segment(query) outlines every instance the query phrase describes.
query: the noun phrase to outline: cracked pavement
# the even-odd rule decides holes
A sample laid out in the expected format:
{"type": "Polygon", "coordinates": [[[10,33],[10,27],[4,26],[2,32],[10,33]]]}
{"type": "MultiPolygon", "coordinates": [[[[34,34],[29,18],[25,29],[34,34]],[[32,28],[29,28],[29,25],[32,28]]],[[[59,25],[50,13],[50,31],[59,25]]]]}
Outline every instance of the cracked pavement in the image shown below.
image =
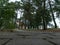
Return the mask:
{"type": "Polygon", "coordinates": [[[22,31],[20,32],[16,31],[18,32],[0,32],[0,45],[60,45],[60,33],[58,32],[30,32],[24,31],[26,32],[22,31]]]}

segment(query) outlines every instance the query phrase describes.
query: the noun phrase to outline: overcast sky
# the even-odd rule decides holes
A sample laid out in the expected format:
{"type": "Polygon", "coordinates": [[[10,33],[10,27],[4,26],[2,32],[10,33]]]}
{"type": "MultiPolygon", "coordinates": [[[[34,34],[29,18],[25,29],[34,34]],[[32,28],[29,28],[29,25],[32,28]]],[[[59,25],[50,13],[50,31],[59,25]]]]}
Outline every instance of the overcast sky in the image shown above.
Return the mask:
{"type": "Polygon", "coordinates": [[[22,1],[20,0],[9,0],[14,2],[17,1],[22,1]]]}

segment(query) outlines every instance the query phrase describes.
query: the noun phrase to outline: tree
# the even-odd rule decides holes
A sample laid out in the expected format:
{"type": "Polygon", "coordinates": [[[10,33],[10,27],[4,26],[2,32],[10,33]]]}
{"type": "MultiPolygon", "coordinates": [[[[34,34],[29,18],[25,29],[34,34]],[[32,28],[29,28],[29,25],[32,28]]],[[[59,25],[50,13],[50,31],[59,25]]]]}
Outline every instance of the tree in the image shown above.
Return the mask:
{"type": "Polygon", "coordinates": [[[0,5],[1,5],[1,8],[0,8],[0,20],[1,22],[0,25],[2,25],[0,26],[0,29],[3,29],[4,28],[4,29],[8,29],[13,26],[14,27],[13,18],[16,17],[14,15],[15,14],[15,11],[14,8],[12,7],[12,5],[10,5],[10,3],[8,3],[8,1],[5,2],[5,0],[2,0],[0,5]],[[10,5],[10,6],[9,6],[10,5]]]}
{"type": "Polygon", "coordinates": [[[29,24],[28,23],[28,28],[32,27],[33,15],[34,6],[33,8],[32,5],[29,1],[25,3],[23,3],[23,6],[24,12],[23,16],[25,20],[25,24],[26,24],[26,20],[28,20],[29,24]]]}
{"type": "Polygon", "coordinates": [[[3,20],[4,22],[2,15],[2,10],[5,4],[6,5],[8,2],[8,0],[0,0],[0,30],[3,24],[3,20]]]}
{"type": "Polygon", "coordinates": [[[55,20],[54,13],[52,8],[51,1],[49,0],[50,9],[52,16],[55,26],[56,29],[57,27],[57,25],[55,20]]]}
{"type": "Polygon", "coordinates": [[[58,0],[54,0],[55,2],[54,10],[56,13],[56,17],[59,18],[60,18],[60,1],[58,0]]]}
{"type": "Polygon", "coordinates": [[[36,21],[38,25],[42,25],[41,24],[43,25],[43,29],[46,30],[47,28],[48,23],[52,20],[50,14],[49,10],[48,9],[47,7],[46,9],[46,0],[41,0],[43,1],[39,0],[33,0],[33,5],[34,3],[36,8],[37,6],[36,13],[36,21]]]}

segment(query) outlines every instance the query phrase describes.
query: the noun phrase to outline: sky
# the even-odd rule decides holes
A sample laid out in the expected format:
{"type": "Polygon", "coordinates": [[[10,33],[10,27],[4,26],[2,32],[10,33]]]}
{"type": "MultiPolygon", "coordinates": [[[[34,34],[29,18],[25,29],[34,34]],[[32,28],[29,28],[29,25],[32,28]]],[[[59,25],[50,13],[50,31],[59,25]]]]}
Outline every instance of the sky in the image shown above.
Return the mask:
{"type": "MultiPolygon", "coordinates": [[[[60,21],[57,17],[55,20],[57,24],[57,25],[60,29],[60,21]]],[[[17,18],[18,18],[22,17],[22,13],[18,11],[18,13],[17,18]]],[[[20,0],[10,0],[10,3],[12,1],[13,2],[18,1],[22,1],[20,0]]],[[[54,24],[53,20],[51,23],[54,25],[54,24]]],[[[56,15],[56,14],[55,13],[55,15],[56,15]]]]}
{"type": "Polygon", "coordinates": [[[20,0],[9,0],[14,2],[17,1],[22,1],[20,0]]]}

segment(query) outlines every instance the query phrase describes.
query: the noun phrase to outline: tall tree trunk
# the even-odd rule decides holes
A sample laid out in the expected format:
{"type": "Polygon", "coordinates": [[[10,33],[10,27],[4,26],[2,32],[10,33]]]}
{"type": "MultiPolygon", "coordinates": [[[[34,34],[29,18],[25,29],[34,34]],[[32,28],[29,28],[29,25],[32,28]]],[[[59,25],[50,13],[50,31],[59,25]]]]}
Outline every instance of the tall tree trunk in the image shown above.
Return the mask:
{"type": "Polygon", "coordinates": [[[24,27],[26,30],[26,18],[25,21],[25,27],[24,27]]]}
{"type": "Polygon", "coordinates": [[[54,15],[51,3],[51,1],[49,0],[50,9],[52,16],[55,26],[56,29],[57,27],[57,26],[54,15]]]}
{"type": "Polygon", "coordinates": [[[17,23],[16,25],[17,17],[17,12],[15,15],[15,28],[17,28],[17,23]]]}
{"type": "Polygon", "coordinates": [[[44,15],[45,17],[45,7],[46,3],[45,5],[45,0],[44,0],[43,4],[44,2],[44,7],[43,16],[44,14],[43,19],[43,30],[44,30],[48,29],[46,27],[46,23],[44,15]]]}

